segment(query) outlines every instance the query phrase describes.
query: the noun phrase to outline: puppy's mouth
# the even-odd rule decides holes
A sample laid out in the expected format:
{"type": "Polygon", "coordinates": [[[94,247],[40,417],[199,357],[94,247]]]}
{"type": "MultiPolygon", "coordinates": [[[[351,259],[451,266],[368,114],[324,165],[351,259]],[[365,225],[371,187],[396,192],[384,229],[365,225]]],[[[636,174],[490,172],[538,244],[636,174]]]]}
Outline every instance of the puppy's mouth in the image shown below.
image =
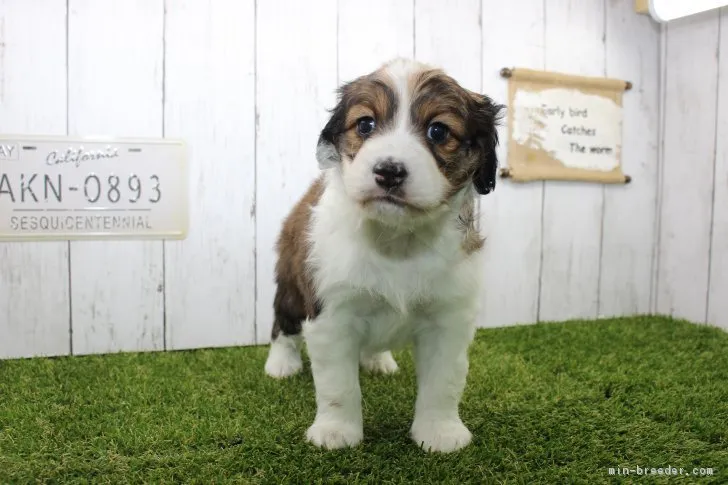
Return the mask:
{"type": "Polygon", "coordinates": [[[367,197],[360,202],[362,207],[367,207],[373,204],[381,204],[385,206],[396,207],[405,210],[410,214],[421,213],[426,212],[426,210],[409,202],[405,199],[399,196],[391,194],[380,194],[378,195],[374,195],[367,197]]]}
{"type": "Polygon", "coordinates": [[[370,197],[364,200],[364,205],[375,202],[388,203],[397,206],[405,208],[411,206],[408,202],[402,198],[394,195],[388,194],[384,194],[386,195],[381,195],[370,197]]]}

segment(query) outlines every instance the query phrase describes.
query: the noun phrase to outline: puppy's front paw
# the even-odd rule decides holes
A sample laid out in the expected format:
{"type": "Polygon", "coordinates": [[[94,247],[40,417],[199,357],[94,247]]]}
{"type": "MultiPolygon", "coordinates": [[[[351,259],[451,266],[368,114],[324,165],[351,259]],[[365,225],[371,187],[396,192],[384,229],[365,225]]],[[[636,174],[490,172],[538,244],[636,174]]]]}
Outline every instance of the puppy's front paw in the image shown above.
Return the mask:
{"type": "Polygon", "coordinates": [[[351,422],[340,420],[321,420],[317,419],[306,432],[307,440],[317,446],[329,449],[336,449],[355,446],[361,442],[363,438],[363,430],[362,425],[351,422]]]}
{"type": "Polygon", "coordinates": [[[392,374],[398,371],[398,366],[391,353],[392,352],[387,351],[368,356],[363,356],[361,359],[361,366],[367,371],[371,373],[388,374],[392,374]]]}
{"type": "Polygon", "coordinates": [[[463,448],[471,442],[472,438],[472,434],[464,425],[460,419],[455,420],[415,420],[411,429],[411,437],[415,442],[419,446],[428,452],[436,452],[449,453],[463,448]]]}

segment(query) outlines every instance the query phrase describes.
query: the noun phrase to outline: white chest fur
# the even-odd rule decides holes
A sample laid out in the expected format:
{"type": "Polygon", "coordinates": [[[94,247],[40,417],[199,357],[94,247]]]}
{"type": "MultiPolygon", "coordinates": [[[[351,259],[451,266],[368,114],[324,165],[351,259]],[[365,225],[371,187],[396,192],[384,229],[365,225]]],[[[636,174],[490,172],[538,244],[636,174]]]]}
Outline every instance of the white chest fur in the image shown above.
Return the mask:
{"type": "MultiPolygon", "coordinates": [[[[402,233],[398,237],[398,244],[393,244],[390,255],[380,249],[387,244],[388,233],[377,235],[372,239],[366,232],[366,224],[339,185],[334,174],[329,174],[326,189],[314,213],[310,231],[310,262],[314,268],[313,279],[324,308],[323,317],[329,320],[326,324],[348,327],[360,334],[362,348],[376,351],[398,347],[408,341],[419,326],[428,324],[433,315],[440,313],[456,318],[462,317],[461,326],[471,326],[476,311],[480,266],[479,253],[466,254],[461,245],[463,235],[457,224],[457,213],[446,214],[436,232],[425,234],[413,231],[403,236],[412,244],[402,243],[402,233]]],[[[446,322],[457,326],[459,322],[446,322]]]]}

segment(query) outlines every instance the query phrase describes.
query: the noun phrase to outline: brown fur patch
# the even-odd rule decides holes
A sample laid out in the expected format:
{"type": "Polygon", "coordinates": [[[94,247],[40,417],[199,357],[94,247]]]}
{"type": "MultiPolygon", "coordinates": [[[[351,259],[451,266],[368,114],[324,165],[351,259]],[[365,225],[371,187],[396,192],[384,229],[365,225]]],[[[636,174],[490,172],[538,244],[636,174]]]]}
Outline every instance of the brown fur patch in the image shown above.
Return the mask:
{"type": "Polygon", "coordinates": [[[408,83],[412,99],[410,114],[413,125],[421,135],[424,143],[429,146],[441,172],[450,183],[451,189],[447,195],[449,197],[459,190],[474,177],[479,170],[495,171],[493,167],[485,167],[485,165],[497,163],[494,152],[497,141],[496,125],[497,117],[501,107],[492,104],[490,99],[462,87],[452,78],[439,69],[428,69],[413,74],[408,83]],[[439,121],[448,127],[450,133],[444,143],[438,144],[429,143],[426,136],[429,125],[439,121]]]}
{"type": "Polygon", "coordinates": [[[323,177],[319,177],[311,185],[308,190],[298,202],[285,220],[276,245],[278,258],[275,270],[277,287],[274,302],[274,321],[271,338],[275,339],[282,332],[288,335],[299,334],[304,320],[315,318],[321,311],[320,303],[316,297],[313,284],[306,263],[310,251],[306,236],[311,217],[312,207],[318,204],[324,189],[323,177]]]}
{"type": "Polygon", "coordinates": [[[372,73],[358,78],[344,85],[339,91],[339,101],[329,122],[322,132],[322,138],[335,145],[339,153],[350,160],[355,157],[365,140],[357,131],[357,121],[361,118],[367,116],[374,118],[376,124],[374,132],[370,136],[388,127],[394,119],[398,105],[391,79],[383,71],[379,70],[372,73]]]}
{"type": "Polygon", "coordinates": [[[476,226],[475,221],[476,216],[475,212],[474,199],[468,198],[462,207],[458,218],[459,228],[463,234],[463,238],[461,242],[461,246],[465,253],[469,255],[481,249],[484,244],[484,240],[476,226]]]}
{"type": "Polygon", "coordinates": [[[410,82],[412,92],[411,117],[413,124],[421,135],[425,144],[428,126],[434,122],[441,122],[449,128],[450,133],[444,143],[438,145],[430,144],[431,151],[438,163],[439,169],[451,184],[454,193],[467,183],[477,167],[479,160],[478,155],[468,150],[467,140],[472,136],[468,131],[467,123],[472,105],[471,98],[468,92],[440,70],[434,69],[415,74],[410,82]]]}

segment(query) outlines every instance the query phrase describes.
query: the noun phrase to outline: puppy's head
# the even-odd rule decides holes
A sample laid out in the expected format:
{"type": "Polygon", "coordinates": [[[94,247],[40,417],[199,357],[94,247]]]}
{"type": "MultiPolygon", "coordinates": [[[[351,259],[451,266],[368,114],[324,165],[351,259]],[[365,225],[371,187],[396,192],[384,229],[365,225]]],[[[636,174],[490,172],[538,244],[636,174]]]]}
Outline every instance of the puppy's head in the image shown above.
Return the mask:
{"type": "Polygon", "coordinates": [[[467,90],[442,71],[413,61],[397,59],[368,74],[346,84],[339,90],[339,101],[318,140],[317,157],[321,168],[336,166],[340,169],[347,194],[371,217],[396,223],[404,217],[424,216],[448,204],[453,196],[471,184],[481,196],[495,189],[497,165],[496,148],[498,142],[497,123],[503,106],[495,104],[489,97],[467,90]]]}

